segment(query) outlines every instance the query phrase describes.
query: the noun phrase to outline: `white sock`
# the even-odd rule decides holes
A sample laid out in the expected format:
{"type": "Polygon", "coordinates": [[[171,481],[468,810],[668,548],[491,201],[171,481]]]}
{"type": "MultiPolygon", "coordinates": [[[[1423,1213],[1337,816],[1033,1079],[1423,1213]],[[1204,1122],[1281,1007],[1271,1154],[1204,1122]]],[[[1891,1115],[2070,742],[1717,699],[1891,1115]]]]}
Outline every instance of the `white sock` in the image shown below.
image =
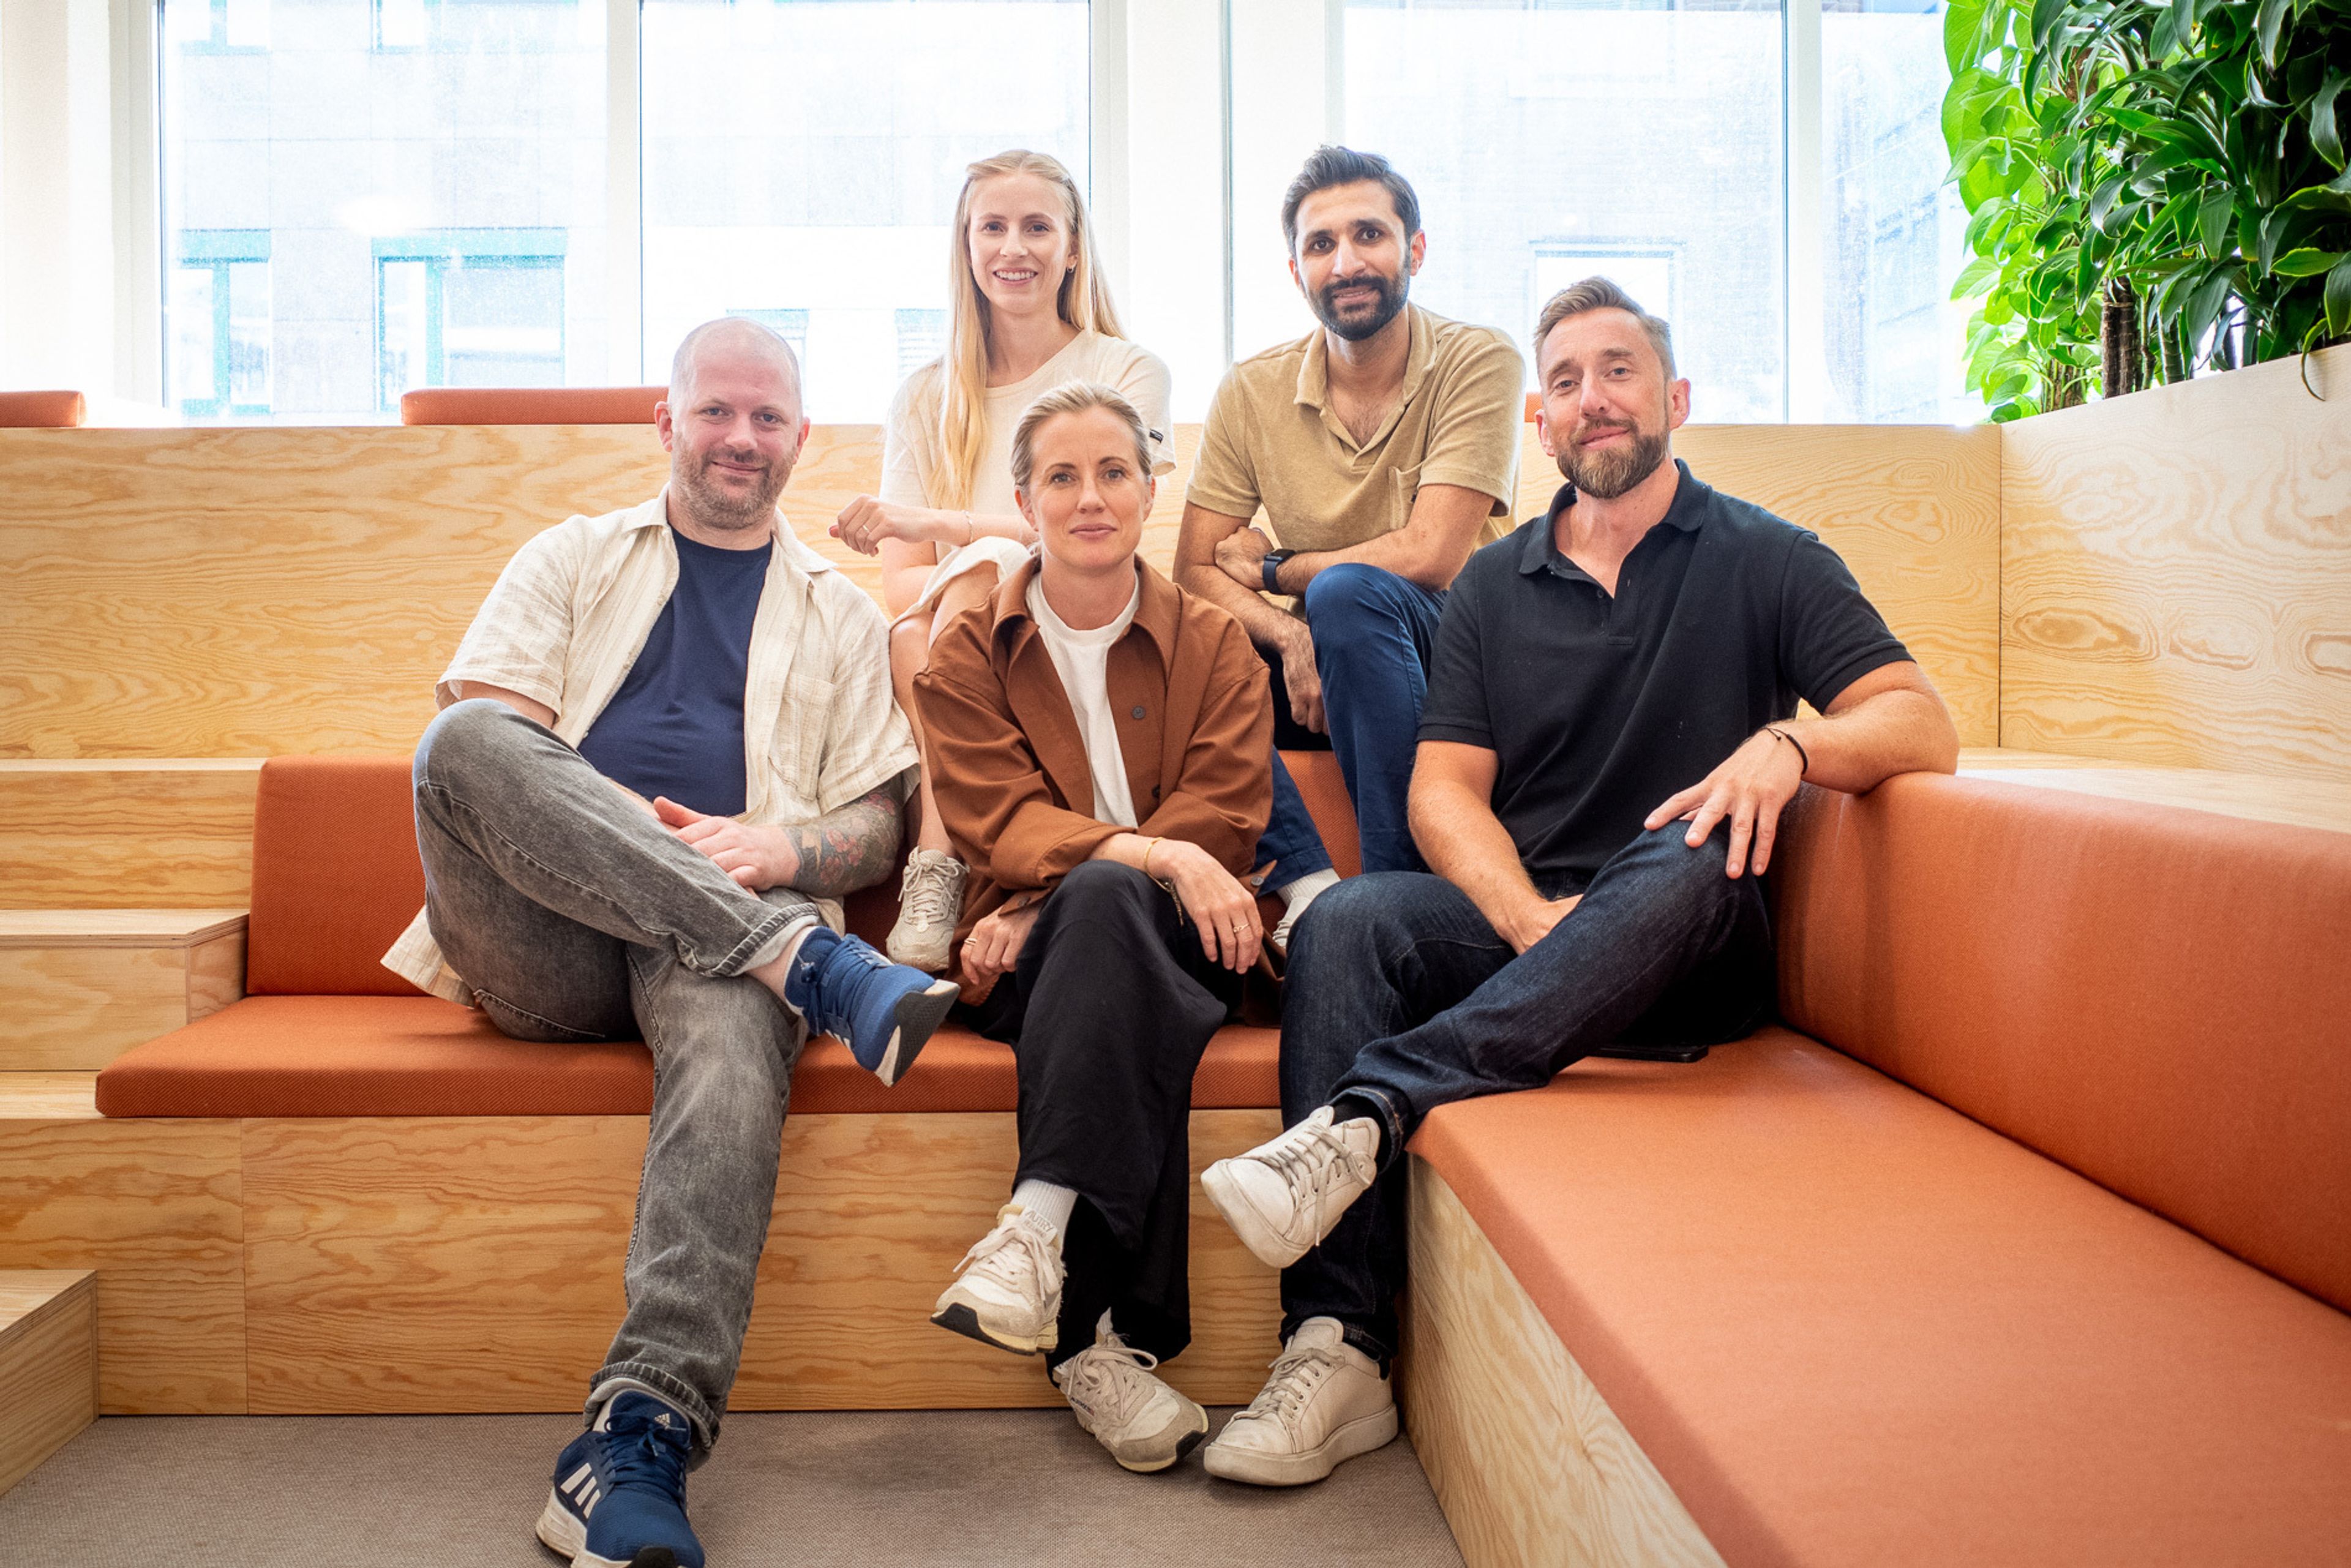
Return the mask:
{"type": "Polygon", "coordinates": [[[1057,1236],[1065,1236],[1079,1194],[1072,1188],[1034,1179],[1028,1179],[1018,1183],[1009,1201],[1051,1225],[1057,1236]]]}
{"type": "Polygon", "coordinates": [[[1300,878],[1278,890],[1277,895],[1293,917],[1302,915],[1307,905],[1322,892],[1336,884],[1341,879],[1334,869],[1326,868],[1300,878]]]}

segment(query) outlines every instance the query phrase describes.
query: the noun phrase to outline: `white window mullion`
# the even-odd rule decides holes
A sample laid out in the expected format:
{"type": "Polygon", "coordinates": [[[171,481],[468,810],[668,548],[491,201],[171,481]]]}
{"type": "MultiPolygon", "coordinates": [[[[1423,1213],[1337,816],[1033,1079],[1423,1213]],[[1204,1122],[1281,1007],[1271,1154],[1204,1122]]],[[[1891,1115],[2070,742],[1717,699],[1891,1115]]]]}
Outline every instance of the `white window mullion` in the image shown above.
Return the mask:
{"type": "Polygon", "coordinates": [[[161,261],[159,141],[157,132],[160,79],[155,0],[112,0],[112,160],[114,210],[116,394],[142,404],[162,403],[162,280],[161,261]]]}
{"type": "Polygon", "coordinates": [[[607,299],[610,381],[622,385],[645,384],[649,370],[644,361],[643,272],[640,0],[607,0],[607,299]]]}
{"type": "Polygon", "coordinates": [[[1823,246],[1821,0],[1782,0],[1784,26],[1786,300],[1786,418],[1792,422],[1817,422],[1824,416],[1828,399],[1823,246]]]}
{"type": "Polygon", "coordinates": [[[1123,301],[1129,298],[1131,228],[1130,192],[1134,186],[1129,136],[1126,0],[1092,0],[1089,7],[1092,73],[1090,87],[1090,210],[1101,254],[1097,259],[1110,283],[1114,298],[1123,301]]]}

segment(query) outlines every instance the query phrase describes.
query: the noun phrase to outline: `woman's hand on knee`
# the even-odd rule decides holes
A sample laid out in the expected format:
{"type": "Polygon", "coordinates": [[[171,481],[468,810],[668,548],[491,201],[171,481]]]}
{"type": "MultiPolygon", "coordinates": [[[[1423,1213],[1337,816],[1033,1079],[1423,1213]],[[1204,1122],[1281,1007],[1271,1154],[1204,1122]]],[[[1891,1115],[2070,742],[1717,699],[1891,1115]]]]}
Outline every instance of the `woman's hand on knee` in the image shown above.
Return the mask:
{"type": "Polygon", "coordinates": [[[1264,934],[1255,895],[1207,851],[1182,840],[1162,839],[1153,847],[1149,874],[1172,885],[1173,893],[1186,917],[1196,925],[1205,956],[1238,973],[1255,965],[1264,934]]]}
{"type": "Polygon", "coordinates": [[[885,502],[869,495],[859,495],[843,507],[828,531],[852,549],[869,556],[878,554],[882,542],[895,539],[916,543],[935,541],[943,531],[936,519],[938,515],[926,508],[885,502]]]}

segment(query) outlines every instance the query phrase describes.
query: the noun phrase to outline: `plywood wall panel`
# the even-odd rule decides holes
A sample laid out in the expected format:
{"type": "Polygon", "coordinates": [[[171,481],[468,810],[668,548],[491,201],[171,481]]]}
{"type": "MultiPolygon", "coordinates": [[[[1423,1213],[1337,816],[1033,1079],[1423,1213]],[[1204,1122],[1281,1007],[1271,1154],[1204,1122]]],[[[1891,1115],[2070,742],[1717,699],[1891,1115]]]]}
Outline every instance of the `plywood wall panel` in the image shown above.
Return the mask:
{"type": "MultiPolygon", "coordinates": [[[[0,630],[0,758],[233,757],[407,749],[433,714],[430,691],[491,581],[522,539],[571,514],[614,509],[654,494],[667,469],[652,431],[630,426],[454,427],[0,431],[0,564],[12,593],[0,630]]],[[[1700,476],[1817,529],[1839,549],[1943,689],[1970,743],[1991,744],[1994,541],[1990,457],[1997,433],[1896,427],[1719,427],[1686,430],[1679,442],[1700,476]]],[[[833,542],[824,530],[850,497],[878,485],[882,441],[875,426],[817,429],[781,503],[799,536],[879,597],[879,564],[833,542]]],[[[1176,470],[1161,477],[1143,554],[1160,568],[1170,566],[1198,427],[1176,432],[1176,470]]],[[[1520,514],[1539,510],[1555,483],[1529,430],[1520,514]]],[[[196,901],[243,896],[214,885],[196,901]]]]}
{"type": "Polygon", "coordinates": [[[2312,356],[2306,390],[2299,361],[2283,361],[2020,422],[2002,428],[2002,746],[2136,762],[2351,779],[2351,346],[2312,356]]]}
{"type": "MultiPolygon", "coordinates": [[[[0,758],[0,904],[23,909],[91,909],[243,905],[250,895],[252,828],[260,760],[234,758],[34,761],[0,758]]],[[[0,690],[0,735],[5,735],[5,692],[0,690]]]]}
{"type": "MultiPolygon", "coordinates": [[[[578,1406],[622,1314],[622,1278],[646,1129],[642,1117],[256,1121],[245,1124],[250,1396],[255,1413],[565,1410],[578,1406]]],[[[1018,1157],[1009,1113],[796,1116],[787,1121],[778,1188],[733,1408],[998,1407],[1059,1403],[1038,1362],[997,1352],[929,1325],[927,1312],[967,1247],[991,1226],[1018,1157]]],[[[1194,1217],[1196,1345],[1168,1367],[1169,1379],[1207,1401],[1246,1401],[1276,1350],[1277,1275],[1253,1262],[1203,1204],[1194,1217]]],[[[1260,1142],[1279,1129],[1272,1111],[1194,1113],[1195,1167],[1260,1142]]]]}
{"type": "Polygon", "coordinates": [[[230,1122],[102,1119],[92,1113],[48,1120],[27,1115],[28,1104],[12,1096],[0,1121],[0,1172],[5,1172],[6,1200],[0,1203],[0,1269],[96,1269],[99,1277],[99,1396],[102,1411],[118,1414],[231,1414],[246,1410],[242,1234],[237,1127],[230,1122]]]}

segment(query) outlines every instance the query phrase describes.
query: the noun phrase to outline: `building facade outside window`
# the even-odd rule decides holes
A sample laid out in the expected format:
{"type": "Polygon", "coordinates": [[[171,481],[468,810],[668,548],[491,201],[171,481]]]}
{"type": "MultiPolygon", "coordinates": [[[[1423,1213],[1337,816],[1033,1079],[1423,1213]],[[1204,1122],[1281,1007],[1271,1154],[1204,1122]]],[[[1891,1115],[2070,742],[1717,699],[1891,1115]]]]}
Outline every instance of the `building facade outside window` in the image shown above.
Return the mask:
{"type": "Polygon", "coordinates": [[[165,348],[166,370],[175,404],[188,417],[203,419],[266,417],[272,405],[270,235],[266,230],[183,231],[169,277],[172,334],[165,348]]]}
{"type": "Polygon", "coordinates": [[[374,243],[379,285],[377,340],[381,410],[397,412],[401,393],[417,387],[561,386],[564,382],[564,232],[517,229],[378,239],[374,243]]]}

